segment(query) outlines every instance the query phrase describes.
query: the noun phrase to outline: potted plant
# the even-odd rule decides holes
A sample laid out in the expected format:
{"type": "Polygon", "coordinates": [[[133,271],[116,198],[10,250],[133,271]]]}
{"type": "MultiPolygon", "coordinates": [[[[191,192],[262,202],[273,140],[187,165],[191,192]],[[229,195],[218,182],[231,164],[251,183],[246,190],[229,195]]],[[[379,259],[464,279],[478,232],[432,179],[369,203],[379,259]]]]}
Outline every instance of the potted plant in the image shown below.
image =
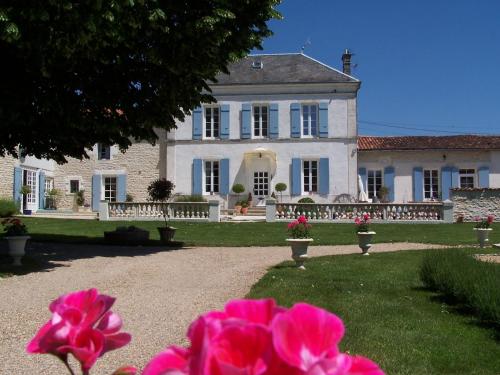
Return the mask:
{"type": "Polygon", "coordinates": [[[248,193],[247,203],[248,207],[251,207],[253,202],[253,200],[251,192],[248,193]]]}
{"type": "Polygon", "coordinates": [[[158,202],[162,204],[162,215],[164,219],[165,223],[165,227],[158,227],[159,234],[162,242],[165,243],[169,243],[173,238],[175,234],[176,228],[169,226],[167,220],[168,214],[168,210],[166,204],[170,197],[174,188],[174,184],[170,181],[163,178],[154,181],[149,185],[147,189],[150,200],[154,202],[158,202]]]}
{"type": "Polygon", "coordinates": [[[241,213],[242,215],[246,215],[248,213],[248,209],[249,205],[248,202],[242,202],[241,205],[241,213]]]}
{"type": "Polygon", "coordinates": [[[494,219],[494,215],[489,215],[485,218],[475,217],[476,224],[474,228],[474,230],[476,233],[480,248],[484,248],[487,244],[489,241],[489,232],[493,230],[490,227],[491,223],[493,223],[494,219]]]}
{"type": "Polygon", "coordinates": [[[46,201],[46,209],[57,209],[57,207],[58,201],[61,195],[61,193],[58,189],[52,188],[48,193],[46,201]]]}
{"type": "MultiPolygon", "coordinates": [[[[27,185],[23,185],[22,187],[21,185],[20,191],[19,191],[21,195],[25,197],[29,194],[31,193],[31,186],[27,185]]],[[[27,209],[23,209],[23,214],[27,215],[31,215],[32,211],[32,210],[27,209]]]]}
{"type": "Polygon", "coordinates": [[[277,183],[275,186],[275,190],[280,193],[280,204],[282,201],[282,192],[286,190],[287,189],[287,185],[284,183],[277,183]]]}
{"type": "Polygon", "coordinates": [[[386,203],[388,199],[389,192],[390,192],[389,188],[385,186],[381,186],[378,191],[377,193],[377,197],[379,198],[382,203],[386,203]]]}
{"type": "MultiPolygon", "coordinates": [[[[245,187],[241,184],[239,183],[232,185],[232,191],[239,196],[237,197],[239,198],[240,194],[244,192],[245,191],[245,187]]],[[[234,210],[235,208],[235,213],[237,214],[241,212],[241,202],[242,201],[238,200],[235,204],[234,210]]]]}
{"type": "Polygon", "coordinates": [[[297,267],[304,270],[305,268],[304,263],[307,258],[307,251],[309,244],[314,241],[311,237],[311,225],[309,225],[305,216],[299,216],[298,220],[293,221],[288,224],[288,232],[291,237],[285,240],[291,245],[292,253],[292,258],[296,263],[297,267]]]}
{"type": "Polygon", "coordinates": [[[21,266],[21,260],[25,253],[25,248],[27,240],[31,238],[27,234],[27,230],[26,226],[22,223],[20,219],[16,218],[8,218],[2,221],[2,225],[4,226],[5,236],[4,238],[8,241],[9,251],[9,255],[13,257],[14,261],[13,265],[17,266],[21,266]]]}
{"type": "Polygon", "coordinates": [[[356,216],[355,222],[358,239],[359,246],[362,250],[362,255],[369,255],[369,250],[372,246],[371,242],[373,237],[376,233],[376,232],[370,230],[370,214],[364,213],[361,218],[356,216]]]}

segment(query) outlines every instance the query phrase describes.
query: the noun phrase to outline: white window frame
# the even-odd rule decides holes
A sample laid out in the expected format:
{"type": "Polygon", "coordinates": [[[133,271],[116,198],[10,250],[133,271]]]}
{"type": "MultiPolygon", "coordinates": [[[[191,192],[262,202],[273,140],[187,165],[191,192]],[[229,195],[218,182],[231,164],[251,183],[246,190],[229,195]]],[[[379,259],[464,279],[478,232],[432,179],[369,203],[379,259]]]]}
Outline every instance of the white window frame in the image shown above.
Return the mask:
{"type": "Polygon", "coordinates": [[[459,187],[462,188],[471,188],[471,186],[462,186],[462,177],[471,178],[472,178],[472,188],[476,187],[476,180],[477,182],[476,175],[476,169],[474,168],[460,168],[459,171],[459,187]]]}
{"type": "Polygon", "coordinates": [[[270,184],[270,175],[269,171],[265,170],[257,170],[259,171],[254,171],[253,176],[253,194],[257,197],[265,197],[269,196],[270,184]],[[264,194],[259,194],[260,191],[264,194]]]}
{"type": "Polygon", "coordinates": [[[28,205],[36,206],[38,202],[39,178],[39,172],[35,169],[27,168],[23,168],[22,183],[24,185],[30,186],[31,192],[25,196],[26,204],[28,205]]]}
{"type": "Polygon", "coordinates": [[[440,178],[438,169],[423,169],[423,196],[425,201],[432,201],[439,200],[440,194],[440,178]],[[426,173],[429,174],[429,183],[426,183],[426,173]],[[429,190],[426,190],[426,185],[429,185],[429,190]],[[433,172],[435,172],[435,176],[433,176],[433,172]],[[436,190],[433,188],[436,187],[436,190]]]}
{"type": "Polygon", "coordinates": [[[101,143],[97,143],[97,159],[100,160],[111,160],[112,156],[111,155],[111,146],[107,146],[101,143]],[[105,149],[109,149],[109,158],[103,157],[103,150],[107,150],[105,149]]]}
{"type": "Polygon", "coordinates": [[[383,170],[381,169],[369,169],[371,170],[367,170],[367,176],[366,191],[369,198],[369,199],[373,199],[374,197],[381,198],[376,194],[378,193],[377,186],[377,179],[380,179],[380,183],[379,190],[383,185],[383,170]],[[373,183],[372,190],[374,191],[370,191],[370,174],[373,174],[373,183]],[[377,176],[377,172],[380,172],[380,176],[377,176]]]}
{"type": "Polygon", "coordinates": [[[110,202],[115,202],[117,201],[118,189],[118,179],[117,175],[102,175],[101,178],[101,200],[107,201],[110,202]],[[114,188],[114,200],[110,197],[106,198],[106,194],[108,191],[111,192],[113,191],[110,189],[106,189],[106,179],[108,179],[109,178],[114,178],[115,182],[114,183],[115,190],[114,188]]]}
{"type": "Polygon", "coordinates": [[[74,176],[67,176],[65,177],[66,195],[73,195],[77,193],[71,193],[71,181],[74,180],[78,180],[79,182],[79,190],[84,190],[83,181],[82,177],[80,176],[72,175],[74,176]]]}
{"type": "Polygon", "coordinates": [[[203,110],[203,139],[220,139],[221,129],[221,111],[220,106],[205,106],[203,110]],[[214,113],[216,109],[218,113],[218,122],[216,123],[214,120],[214,113]],[[208,109],[210,112],[210,124],[207,124],[207,113],[208,109]],[[210,136],[207,136],[207,126],[210,126],[210,136]],[[218,135],[214,136],[216,125],[217,125],[218,135]]]}
{"type": "Polygon", "coordinates": [[[203,160],[203,194],[205,195],[220,194],[220,160],[214,159],[203,160]],[[215,176],[213,172],[215,163],[217,163],[217,169],[218,173],[217,178],[217,191],[214,190],[215,182],[215,176]],[[207,184],[207,162],[211,164],[210,170],[211,172],[210,178],[210,182],[207,184]],[[209,185],[211,190],[207,190],[207,185],[209,185]]]}
{"type": "Polygon", "coordinates": [[[54,189],[54,178],[52,177],[47,177],[46,175],[45,180],[45,187],[44,185],[45,191],[45,196],[48,196],[50,191],[54,189]]]}
{"type": "Polygon", "coordinates": [[[76,194],[80,189],[81,191],[80,180],[75,178],[74,178],[70,178],[69,181],[69,188],[68,193],[71,194],[76,194]],[[78,189],[76,191],[72,191],[71,186],[71,182],[73,181],[77,181],[78,183],[78,189]]]}
{"type": "Polygon", "coordinates": [[[270,117],[269,106],[270,105],[257,103],[252,105],[252,138],[257,139],[264,139],[269,138],[270,117]],[[264,118],[262,110],[264,107],[266,110],[265,122],[266,122],[266,133],[264,136],[263,132],[264,128],[263,129],[264,118]],[[258,119],[255,118],[256,114],[256,108],[259,108],[259,114],[258,119]],[[255,134],[257,129],[259,134],[257,135],[255,134]]]}
{"type": "Polygon", "coordinates": [[[314,194],[318,193],[319,183],[319,159],[306,159],[302,161],[301,182],[302,194],[307,195],[314,194]],[[316,188],[314,191],[313,176],[314,178],[313,169],[313,162],[317,163],[315,168],[316,174],[316,188]],[[306,163],[310,163],[308,176],[306,176],[306,167],[306,163]],[[306,186],[306,177],[309,179],[307,188],[306,186]]]}
{"type": "Polygon", "coordinates": [[[318,103],[301,103],[301,114],[300,133],[302,138],[314,138],[318,137],[319,129],[319,107],[318,103]],[[311,113],[312,113],[311,108],[314,108],[316,116],[316,135],[312,135],[312,129],[311,122],[312,124],[311,113]],[[304,112],[304,107],[308,107],[308,114],[307,119],[305,119],[304,112]],[[304,124],[307,120],[307,128],[309,134],[305,134],[304,129],[304,124]]]}

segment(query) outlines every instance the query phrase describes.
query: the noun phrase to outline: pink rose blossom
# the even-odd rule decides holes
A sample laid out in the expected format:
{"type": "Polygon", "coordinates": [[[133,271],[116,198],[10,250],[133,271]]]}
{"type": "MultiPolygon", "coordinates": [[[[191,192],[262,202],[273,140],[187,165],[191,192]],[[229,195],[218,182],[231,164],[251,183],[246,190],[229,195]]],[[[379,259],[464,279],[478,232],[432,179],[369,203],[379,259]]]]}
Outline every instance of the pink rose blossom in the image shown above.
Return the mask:
{"type": "Polygon", "coordinates": [[[72,353],[80,363],[84,373],[88,372],[98,358],[108,351],[120,348],[130,342],[131,336],[127,333],[120,333],[122,322],[118,315],[110,311],[115,299],[106,295],[99,294],[95,288],[84,291],[80,291],[61,296],[50,304],[49,308],[52,313],[52,319],[43,326],[27,346],[27,353],[46,353],[56,355],[65,361],[68,353],[72,353]]]}
{"type": "Polygon", "coordinates": [[[356,225],[360,225],[361,223],[361,219],[358,217],[356,217],[354,221],[356,225]]]}
{"type": "Polygon", "coordinates": [[[298,223],[302,224],[306,224],[307,222],[307,220],[305,216],[301,215],[302,216],[299,216],[298,220],[297,218],[298,223]]]}
{"type": "Polygon", "coordinates": [[[489,224],[493,223],[494,219],[494,216],[493,215],[488,215],[487,218],[488,225],[489,224]]]}

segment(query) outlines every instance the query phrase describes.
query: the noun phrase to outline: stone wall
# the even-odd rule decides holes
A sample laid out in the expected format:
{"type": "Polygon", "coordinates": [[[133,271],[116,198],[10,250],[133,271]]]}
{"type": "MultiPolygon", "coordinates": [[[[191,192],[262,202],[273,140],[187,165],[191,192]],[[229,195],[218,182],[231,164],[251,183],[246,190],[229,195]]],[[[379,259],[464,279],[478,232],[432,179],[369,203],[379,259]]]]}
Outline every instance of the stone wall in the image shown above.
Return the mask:
{"type": "Polygon", "coordinates": [[[454,204],[454,219],[456,220],[459,216],[463,215],[465,221],[474,221],[475,216],[485,217],[490,214],[491,214],[500,219],[500,188],[476,188],[472,189],[451,189],[451,199],[454,204]]]}
{"type": "Polygon", "coordinates": [[[145,201],[147,197],[147,186],[153,180],[164,176],[164,161],[160,156],[165,153],[160,151],[160,145],[153,146],[148,143],[135,143],[124,153],[120,152],[116,146],[111,147],[111,160],[98,160],[96,147],[88,152],[90,159],[80,160],[68,158],[68,163],[56,166],[54,174],[54,180],[55,188],[61,191],[61,195],[58,201],[58,209],[70,209],[73,205],[74,195],[69,192],[69,181],[77,178],[80,182],[80,189],[85,191],[84,195],[86,204],[91,204],[92,196],[92,175],[96,173],[103,174],[127,173],[127,193],[133,196],[134,201],[145,201]]]}
{"type": "Polygon", "coordinates": [[[19,161],[11,156],[5,156],[0,159],[0,197],[3,198],[13,199],[13,187],[14,171],[14,167],[19,164],[19,161]]]}

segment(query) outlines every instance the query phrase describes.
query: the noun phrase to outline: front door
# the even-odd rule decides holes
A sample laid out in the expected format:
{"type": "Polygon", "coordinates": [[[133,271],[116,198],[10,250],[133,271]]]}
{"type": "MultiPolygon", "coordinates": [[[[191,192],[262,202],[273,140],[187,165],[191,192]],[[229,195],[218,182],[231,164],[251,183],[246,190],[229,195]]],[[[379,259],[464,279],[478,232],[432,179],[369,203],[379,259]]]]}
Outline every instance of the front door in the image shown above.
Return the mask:
{"type": "Polygon", "coordinates": [[[269,175],[267,171],[257,171],[259,172],[254,172],[254,195],[259,198],[267,197],[269,194],[269,175]]]}
{"type": "Polygon", "coordinates": [[[23,209],[29,210],[36,211],[38,207],[38,191],[37,176],[37,172],[33,170],[24,170],[23,177],[24,184],[30,187],[31,192],[23,197],[23,209]]]}

